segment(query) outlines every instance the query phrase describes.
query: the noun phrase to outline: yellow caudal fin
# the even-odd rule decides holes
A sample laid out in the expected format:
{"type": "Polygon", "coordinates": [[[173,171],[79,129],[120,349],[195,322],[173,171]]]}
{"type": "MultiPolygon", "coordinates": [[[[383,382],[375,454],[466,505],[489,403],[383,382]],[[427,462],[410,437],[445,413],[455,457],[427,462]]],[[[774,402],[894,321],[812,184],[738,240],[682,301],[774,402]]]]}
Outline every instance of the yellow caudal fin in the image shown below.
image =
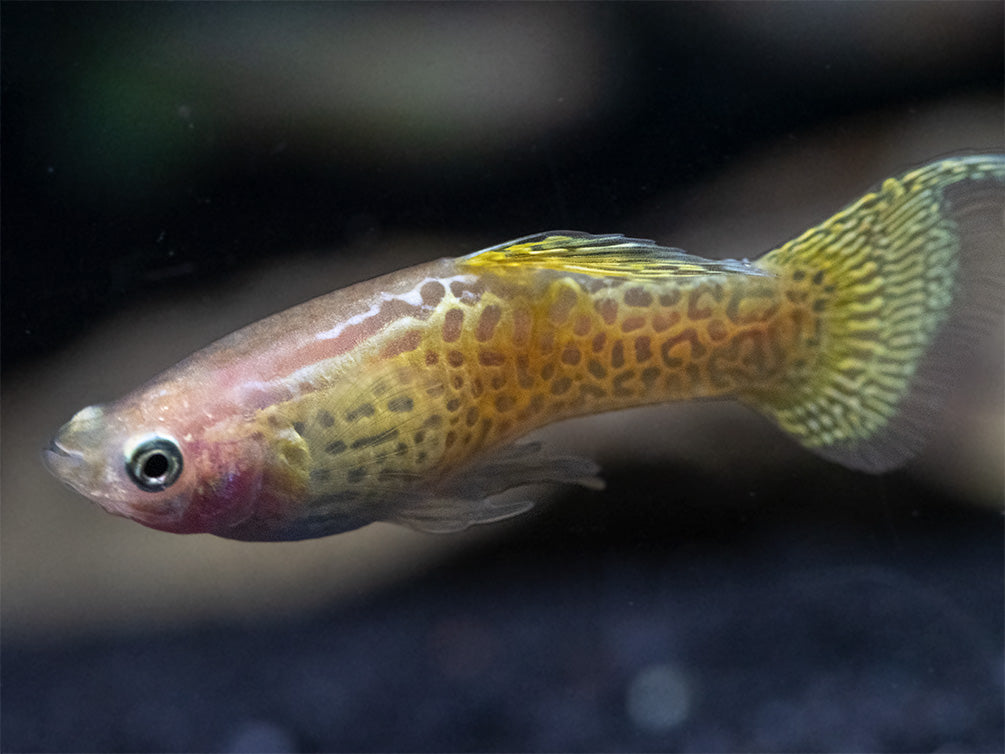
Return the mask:
{"type": "Polygon", "coordinates": [[[548,269],[597,277],[623,277],[652,280],[722,274],[769,275],[743,260],[711,260],[688,254],[680,249],[660,246],[650,240],[627,238],[621,235],[593,235],[576,231],[553,231],[525,237],[473,253],[459,259],[458,263],[466,267],[488,271],[503,272],[508,269],[548,269]]]}
{"type": "Polygon", "coordinates": [[[778,275],[791,296],[804,297],[820,315],[816,356],[790,390],[750,397],[748,401],[808,447],[850,467],[877,472],[896,467],[919,450],[934,420],[940,397],[962,367],[962,359],[977,333],[1001,312],[1005,258],[1005,155],[975,155],[942,160],[890,179],[830,219],[756,261],[757,266],[778,275]]]}

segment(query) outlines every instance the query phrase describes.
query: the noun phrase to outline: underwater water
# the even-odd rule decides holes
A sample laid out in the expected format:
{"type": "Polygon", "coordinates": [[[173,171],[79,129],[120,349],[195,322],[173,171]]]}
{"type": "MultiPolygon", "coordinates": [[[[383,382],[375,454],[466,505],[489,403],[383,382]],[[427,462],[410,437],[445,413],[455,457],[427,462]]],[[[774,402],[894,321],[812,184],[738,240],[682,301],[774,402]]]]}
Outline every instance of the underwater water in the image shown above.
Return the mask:
{"type": "Polygon", "coordinates": [[[321,541],[266,546],[163,534],[105,515],[44,472],[38,451],[57,427],[83,405],[116,397],[215,338],[279,309],[366,277],[539,231],[563,228],[647,237],[710,257],[752,257],[812,226],[885,176],[957,150],[1002,150],[1002,7],[985,2],[917,5],[255,5],[6,5],[3,10],[2,455],[0,521],[0,748],[5,751],[952,750],[999,750],[1003,747],[1002,336],[998,320],[975,343],[927,450],[903,470],[879,477],[850,472],[805,453],[760,418],[733,404],[691,404],[576,420],[545,431],[548,443],[598,458],[607,490],[558,490],[527,517],[454,536],[429,536],[382,524],[321,541]]]}

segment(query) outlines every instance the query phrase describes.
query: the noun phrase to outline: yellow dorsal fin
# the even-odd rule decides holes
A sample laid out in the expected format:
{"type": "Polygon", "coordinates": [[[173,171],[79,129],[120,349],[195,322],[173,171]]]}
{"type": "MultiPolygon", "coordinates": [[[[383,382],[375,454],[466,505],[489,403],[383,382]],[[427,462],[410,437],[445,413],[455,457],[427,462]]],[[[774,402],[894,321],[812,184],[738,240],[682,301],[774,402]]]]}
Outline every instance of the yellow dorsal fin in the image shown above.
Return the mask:
{"type": "Polygon", "coordinates": [[[493,269],[511,267],[548,269],[600,277],[625,277],[645,279],[659,279],[723,274],[772,275],[743,260],[710,260],[688,254],[679,249],[661,246],[650,240],[630,238],[615,234],[595,235],[573,231],[553,231],[520,238],[461,257],[458,261],[462,266],[493,269]]]}

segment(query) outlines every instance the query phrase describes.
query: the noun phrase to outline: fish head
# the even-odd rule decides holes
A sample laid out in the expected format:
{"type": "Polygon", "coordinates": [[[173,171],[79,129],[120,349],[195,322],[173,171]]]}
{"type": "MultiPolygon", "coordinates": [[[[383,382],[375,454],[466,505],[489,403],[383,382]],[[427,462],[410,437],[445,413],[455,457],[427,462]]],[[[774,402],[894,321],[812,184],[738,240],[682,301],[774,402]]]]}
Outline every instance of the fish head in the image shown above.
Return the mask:
{"type": "Polygon", "coordinates": [[[125,517],[155,529],[177,533],[222,533],[251,516],[259,494],[263,456],[260,438],[227,431],[225,442],[210,436],[213,431],[220,435],[219,422],[208,421],[188,400],[172,400],[165,389],[155,387],[112,404],[89,406],[76,413],[58,432],[43,451],[43,460],[51,472],[67,485],[114,515],[125,517]]]}

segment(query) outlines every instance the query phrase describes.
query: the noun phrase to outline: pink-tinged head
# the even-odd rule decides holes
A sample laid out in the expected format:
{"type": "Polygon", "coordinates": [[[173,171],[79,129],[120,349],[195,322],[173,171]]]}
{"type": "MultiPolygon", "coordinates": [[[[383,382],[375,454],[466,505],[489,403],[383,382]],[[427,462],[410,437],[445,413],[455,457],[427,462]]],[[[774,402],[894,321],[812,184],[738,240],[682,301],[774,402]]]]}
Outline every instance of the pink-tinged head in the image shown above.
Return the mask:
{"type": "Polygon", "coordinates": [[[211,421],[187,400],[174,400],[163,387],[155,384],[111,405],[85,407],[65,424],[42,453],[46,465],[60,480],[115,515],[127,517],[152,528],[178,533],[210,532],[224,534],[253,516],[259,501],[263,467],[262,439],[256,435],[221,432],[220,423],[211,421]]]}

